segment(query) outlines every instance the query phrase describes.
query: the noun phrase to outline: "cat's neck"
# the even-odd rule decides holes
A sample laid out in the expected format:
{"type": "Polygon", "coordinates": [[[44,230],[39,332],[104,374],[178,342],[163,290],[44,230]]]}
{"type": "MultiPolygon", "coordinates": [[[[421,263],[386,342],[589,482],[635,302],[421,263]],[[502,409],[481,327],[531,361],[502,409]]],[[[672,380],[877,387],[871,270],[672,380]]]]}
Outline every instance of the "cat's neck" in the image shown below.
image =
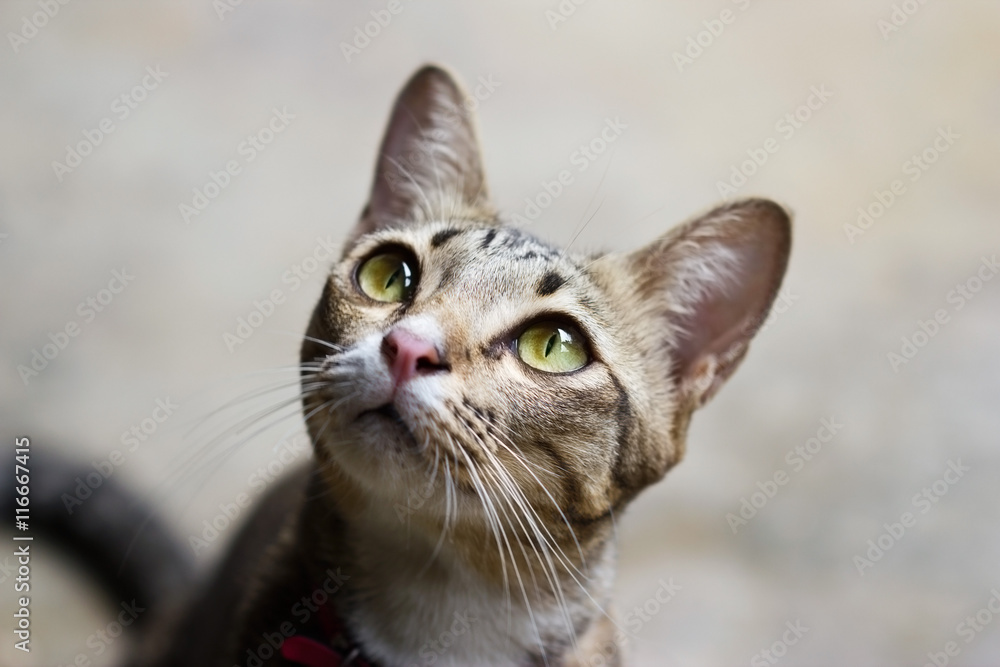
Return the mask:
{"type": "MultiPolygon", "coordinates": [[[[304,529],[317,537],[326,567],[337,567],[346,577],[346,592],[340,612],[370,658],[383,665],[412,664],[415,655],[426,664],[445,665],[489,664],[518,666],[546,664],[538,647],[546,646],[548,664],[558,664],[585,638],[610,593],[613,576],[613,543],[608,539],[592,546],[586,570],[566,560],[573,567],[559,566],[560,558],[551,554],[552,567],[537,563],[532,569],[525,555],[535,556],[530,546],[512,541],[494,558],[482,556],[496,550],[496,541],[489,532],[464,530],[440,535],[415,522],[402,521],[391,508],[378,503],[348,502],[346,509],[333,495],[321,494],[326,500],[306,510],[304,529]]],[[[356,489],[347,495],[358,501],[356,489]]]]}

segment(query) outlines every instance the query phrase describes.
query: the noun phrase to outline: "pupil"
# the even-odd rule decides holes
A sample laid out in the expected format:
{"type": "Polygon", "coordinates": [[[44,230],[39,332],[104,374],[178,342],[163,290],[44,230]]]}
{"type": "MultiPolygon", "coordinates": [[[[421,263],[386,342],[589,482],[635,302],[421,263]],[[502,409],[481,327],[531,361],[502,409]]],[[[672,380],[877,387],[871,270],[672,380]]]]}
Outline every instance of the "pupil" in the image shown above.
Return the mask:
{"type": "Polygon", "coordinates": [[[389,277],[386,282],[384,288],[386,290],[394,284],[396,280],[400,273],[400,269],[398,267],[389,277]]]}
{"type": "Polygon", "coordinates": [[[553,332],[553,335],[548,339],[544,353],[544,357],[548,357],[554,346],[556,340],[557,334],[553,332]]]}

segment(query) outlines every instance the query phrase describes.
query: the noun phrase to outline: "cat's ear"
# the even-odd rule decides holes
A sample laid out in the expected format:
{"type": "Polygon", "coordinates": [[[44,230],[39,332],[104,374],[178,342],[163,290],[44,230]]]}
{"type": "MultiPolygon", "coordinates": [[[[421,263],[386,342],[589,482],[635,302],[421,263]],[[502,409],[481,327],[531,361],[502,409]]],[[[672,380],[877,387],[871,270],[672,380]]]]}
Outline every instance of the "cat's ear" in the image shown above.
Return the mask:
{"type": "Polygon", "coordinates": [[[657,241],[625,258],[649,335],[661,342],[652,352],[674,383],[682,405],[695,409],[710,399],[741,362],[755,333],[765,320],[785,274],[791,242],[791,219],[782,207],[766,199],[748,199],[725,205],[675,229],[657,241]]]}
{"type": "Polygon", "coordinates": [[[430,65],[422,68],[408,81],[397,98],[380,149],[370,198],[354,233],[355,237],[381,228],[443,217],[455,217],[471,211],[490,211],[484,172],[469,101],[473,99],[449,73],[437,66],[430,65]]]}

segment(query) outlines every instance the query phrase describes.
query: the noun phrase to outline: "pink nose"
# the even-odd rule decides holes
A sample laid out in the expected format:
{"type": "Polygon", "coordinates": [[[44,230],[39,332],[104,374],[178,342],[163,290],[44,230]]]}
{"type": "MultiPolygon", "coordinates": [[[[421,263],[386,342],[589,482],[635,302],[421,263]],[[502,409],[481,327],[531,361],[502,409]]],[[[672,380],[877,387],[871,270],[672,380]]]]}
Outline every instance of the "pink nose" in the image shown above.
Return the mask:
{"type": "Polygon", "coordinates": [[[384,337],[382,344],[382,351],[386,358],[396,387],[418,374],[447,369],[442,363],[437,350],[433,344],[409,333],[401,330],[393,330],[384,337]]]}

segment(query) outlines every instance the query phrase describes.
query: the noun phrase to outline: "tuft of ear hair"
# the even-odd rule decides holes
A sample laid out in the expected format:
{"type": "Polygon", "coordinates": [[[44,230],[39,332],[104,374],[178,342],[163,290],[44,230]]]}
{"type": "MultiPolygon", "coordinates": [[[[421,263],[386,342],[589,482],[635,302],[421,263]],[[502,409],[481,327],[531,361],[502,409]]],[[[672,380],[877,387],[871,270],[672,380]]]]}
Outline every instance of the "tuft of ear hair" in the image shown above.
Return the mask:
{"type": "Polygon", "coordinates": [[[437,218],[492,217],[481,155],[469,102],[471,98],[454,77],[439,66],[428,64],[415,73],[400,92],[395,102],[377,160],[374,182],[368,203],[354,232],[353,238],[386,227],[401,226],[437,218]]]}
{"type": "Polygon", "coordinates": [[[692,411],[709,400],[738,366],[747,351],[750,342],[767,317],[786,270],[791,244],[791,223],[789,214],[779,205],[766,199],[746,199],[724,205],[672,230],[653,243],[624,257],[646,320],[655,328],[648,333],[660,342],[656,352],[664,372],[676,391],[680,406],[692,411]]]}

